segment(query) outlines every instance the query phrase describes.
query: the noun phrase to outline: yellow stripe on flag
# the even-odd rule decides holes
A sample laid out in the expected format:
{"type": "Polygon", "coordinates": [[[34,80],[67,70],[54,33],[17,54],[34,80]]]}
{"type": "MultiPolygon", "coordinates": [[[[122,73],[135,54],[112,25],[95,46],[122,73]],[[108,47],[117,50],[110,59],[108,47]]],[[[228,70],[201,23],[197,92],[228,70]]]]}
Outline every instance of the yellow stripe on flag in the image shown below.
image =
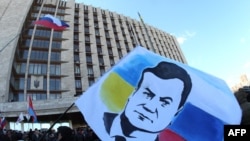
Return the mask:
{"type": "Polygon", "coordinates": [[[134,90],[133,86],[128,83],[117,74],[112,72],[112,74],[111,72],[107,78],[106,78],[101,87],[100,94],[100,96],[102,100],[109,110],[113,112],[119,112],[123,109],[124,109],[126,103],[129,96],[133,91],[134,90]]]}

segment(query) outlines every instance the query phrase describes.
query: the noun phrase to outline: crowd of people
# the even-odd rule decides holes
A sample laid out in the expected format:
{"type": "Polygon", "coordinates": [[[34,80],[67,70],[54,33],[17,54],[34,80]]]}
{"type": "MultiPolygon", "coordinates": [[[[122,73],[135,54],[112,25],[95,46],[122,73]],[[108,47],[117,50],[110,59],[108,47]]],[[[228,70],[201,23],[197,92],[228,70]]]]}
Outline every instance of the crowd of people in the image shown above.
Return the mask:
{"type": "Polygon", "coordinates": [[[100,140],[91,128],[81,128],[71,129],[70,127],[64,126],[60,126],[56,131],[53,129],[49,131],[44,131],[36,129],[24,132],[12,130],[10,129],[0,129],[0,141],[100,141],[100,140]]]}

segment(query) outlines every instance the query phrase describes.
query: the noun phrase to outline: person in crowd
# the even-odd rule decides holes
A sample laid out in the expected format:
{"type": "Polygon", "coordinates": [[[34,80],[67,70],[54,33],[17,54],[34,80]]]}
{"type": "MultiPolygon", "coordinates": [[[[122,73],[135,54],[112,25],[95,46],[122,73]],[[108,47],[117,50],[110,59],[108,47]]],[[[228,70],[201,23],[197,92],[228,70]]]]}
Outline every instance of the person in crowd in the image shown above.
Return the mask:
{"type": "Polygon", "coordinates": [[[73,131],[70,127],[64,126],[59,126],[57,130],[57,141],[74,141],[74,138],[73,131]]]}
{"type": "Polygon", "coordinates": [[[40,141],[41,133],[40,132],[36,127],[32,135],[31,141],[40,141]]]}

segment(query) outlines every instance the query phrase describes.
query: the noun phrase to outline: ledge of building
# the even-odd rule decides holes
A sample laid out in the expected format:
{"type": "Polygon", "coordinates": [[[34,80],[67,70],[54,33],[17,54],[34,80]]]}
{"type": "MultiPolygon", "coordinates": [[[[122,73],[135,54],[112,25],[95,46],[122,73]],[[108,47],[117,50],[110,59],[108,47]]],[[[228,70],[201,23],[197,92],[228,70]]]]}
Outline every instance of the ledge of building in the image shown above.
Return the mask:
{"type": "MultiPolygon", "coordinates": [[[[68,98],[63,98],[59,99],[49,100],[33,101],[33,107],[38,117],[40,115],[61,114],[64,113],[75,101],[78,98],[76,97],[66,97],[68,98]]],[[[18,117],[21,112],[23,112],[23,114],[26,114],[27,112],[27,102],[8,102],[4,103],[0,103],[1,110],[0,108],[0,110],[2,115],[6,117],[18,117]]],[[[78,112],[79,111],[77,107],[74,105],[73,107],[69,109],[68,113],[74,112],[78,112]]]]}

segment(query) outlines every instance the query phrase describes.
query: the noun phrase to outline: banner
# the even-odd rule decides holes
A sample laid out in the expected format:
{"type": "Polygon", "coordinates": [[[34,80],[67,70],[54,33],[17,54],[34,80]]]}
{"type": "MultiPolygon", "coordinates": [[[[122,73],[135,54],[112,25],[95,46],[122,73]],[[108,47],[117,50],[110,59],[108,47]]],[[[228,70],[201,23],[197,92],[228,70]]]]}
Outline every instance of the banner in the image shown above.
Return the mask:
{"type": "Polygon", "coordinates": [[[224,81],[218,78],[181,63],[161,56],[151,52],[142,47],[137,47],[106,73],[81,96],[75,103],[83,115],[85,119],[101,140],[107,141],[124,140],[130,141],[137,140],[157,141],[158,140],[165,141],[172,136],[171,138],[179,140],[197,141],[212,140],[223,140],[223,125],[228,124],[239,124],[241,120],[241,110],[235,97],[224,81]]]}

